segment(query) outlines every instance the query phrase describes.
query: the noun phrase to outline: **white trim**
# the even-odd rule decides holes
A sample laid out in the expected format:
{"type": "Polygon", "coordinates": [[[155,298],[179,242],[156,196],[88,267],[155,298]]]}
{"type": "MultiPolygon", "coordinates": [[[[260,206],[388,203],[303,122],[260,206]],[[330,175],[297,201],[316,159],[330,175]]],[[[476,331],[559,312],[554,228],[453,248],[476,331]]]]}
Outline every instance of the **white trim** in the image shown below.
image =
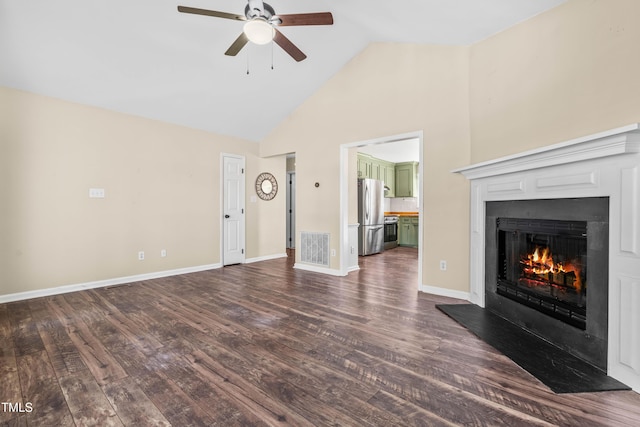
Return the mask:
{"type": "Polygon", "coordinates": [[[354,265],[347,268],[347,270],[348,273],[355,271],[361,270],[360,269],[359,265],[354,265]]]}
{"type": "Polygon", "coordinates": [[[286,253],[279,253],[281,254],[276,254],[268,255],[257,257],[249,258],[245,259],[244,263],[246,264],[276,259],[289,257],[286,253]]]}
{"type": "Polygon", "coordinates": [[[424,284],[420,286],[419,291],[422,292],[434,295],[452,298],[458,299],[466,301],[470,301],[470,293],[468,292],[453,290],[435,286],[425,285],[424,284]]]}
{"type": "Polygon", "coordinates": [[[217,269],[223,266],[219,263],[164,271],[115,278],[62,286],[38,290],[15,293],[14,294],[0,295],[0,303],[4,303],[62,294],[84,290],[112,286],[166,277],[217,269]]]}
{"type": "Polygon", "coordinates": [[[607,157],[622,154],[640,153],[640,125],[638,123],[578,138],[552,145],[460,168],[450,171],[454,173],[460,173],[470,180],[558,165],[607,157]]]}
{"type": "Polygon", "coordinates": [[[319,267],[312,265],[301,263],[295,263],[293,267],[295,269],[325,274],[335,276],[346,276],[348,273],[342,273],[342,271],[334,269],[322,267],[319,267]]]}
{"type": "Polygon", "coordinates": [[[348,209],[349,205],[348,182],[349,175],[348,152],[348,147],[343,144],[340,148],[340,154],[339,158],[340,166],[339,183],[340,187],[339,212],[339,244],[340,249],[339,272],[341,276],[346,276],[349,271],[349,232],[348,209]]]}

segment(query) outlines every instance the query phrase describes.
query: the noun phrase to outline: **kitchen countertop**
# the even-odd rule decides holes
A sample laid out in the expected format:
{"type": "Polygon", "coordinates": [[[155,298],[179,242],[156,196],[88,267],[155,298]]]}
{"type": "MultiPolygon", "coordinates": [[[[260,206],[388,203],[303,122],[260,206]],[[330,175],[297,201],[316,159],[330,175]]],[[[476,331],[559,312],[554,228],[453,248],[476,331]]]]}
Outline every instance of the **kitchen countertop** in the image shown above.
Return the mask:
{"type": "Polygon", "coordinates": [[[417,212],[386,212],[383,214],[388,215],[409,216],[419,216],[419,213],[417,212]]]}

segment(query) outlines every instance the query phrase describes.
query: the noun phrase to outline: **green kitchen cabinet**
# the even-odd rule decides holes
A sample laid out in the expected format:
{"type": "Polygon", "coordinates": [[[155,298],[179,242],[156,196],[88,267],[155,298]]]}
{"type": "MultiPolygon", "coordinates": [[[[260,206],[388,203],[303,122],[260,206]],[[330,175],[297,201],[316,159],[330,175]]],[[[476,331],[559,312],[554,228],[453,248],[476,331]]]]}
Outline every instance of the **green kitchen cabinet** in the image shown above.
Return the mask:
{"type": "Polygon", "coordinates": [[[403,246],[418,247],[419,237],[419,217],[415,216],[400,216],[398,224],[398,245],[403,246]]]}
{"type": "Polygon", "coordinates": [[[376,158],[364,153],[358,153],[357,160],[358,178],[366,178],[375,179],[383,181],[388,190],[385,190],[385,197],[417,197],[418,191],[418,162],[411,162],[395,163],[376,158]]]}
{"type": "Polygon", "coordinates": [[[359,153],[357,159],[358,174],[358,178],[371,178],[371,168],[372,158],[367,155],[359,153]]]}
{"type": "Polygon", "coordinates": [[[372,158],[371,160],[371,164],[369,178],[377,180],[381,180],[381,172],[380,174],[381,169],[380,164],[378,159],[372,158]]]}
{"type": "Polygon", "coordinates": [[[388,190],[385,190],[385,197],[395,197],[395,163],[385,162],[382,169],[384,173],[384,178],[383,180],[388,190]]]}
{"type": "Polygon", "coordinates": [[[385,162],[375,158],[367,154],[358,153],[358,178],[366,178],[379,180],[383,180],[382,176],[384,172],[381,172],[381,162],[385,162]]]}
{"type": "Polygon", "coordinates": [[[358,178],[367,178],[381,180],[390,189],[385,191],[385,197],[394,197],[395,191],[395,163],[376,158],[364,153],[358,153],[357,161],[358,173],[358,178]]]}
{"type": "Polygon", "coordinates": [[[418,193],[418,162],[404,162],[395,164],[395,197],[417,197],[418,193]]]}

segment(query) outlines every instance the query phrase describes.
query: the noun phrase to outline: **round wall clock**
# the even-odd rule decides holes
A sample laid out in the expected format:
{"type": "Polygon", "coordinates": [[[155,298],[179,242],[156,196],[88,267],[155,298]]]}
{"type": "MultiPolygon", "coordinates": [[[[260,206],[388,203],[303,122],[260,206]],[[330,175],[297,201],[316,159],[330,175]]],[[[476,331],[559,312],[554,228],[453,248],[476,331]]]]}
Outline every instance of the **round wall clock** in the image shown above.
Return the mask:
{"type": "Polygon", "coordinates": [[[272,174],[267,172],[263,172],[257,177],[255,185],[257,195],[264,200],[270,200],[274,198],[277,194],[278,186],[277,182],[275,178],[272,174]]]}

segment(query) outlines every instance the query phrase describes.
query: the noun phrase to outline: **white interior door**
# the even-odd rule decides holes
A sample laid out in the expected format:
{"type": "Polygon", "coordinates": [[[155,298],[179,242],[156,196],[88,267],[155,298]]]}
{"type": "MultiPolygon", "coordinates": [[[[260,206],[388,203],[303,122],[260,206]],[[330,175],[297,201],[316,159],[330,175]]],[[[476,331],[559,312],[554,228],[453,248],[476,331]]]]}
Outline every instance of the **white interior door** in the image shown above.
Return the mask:
{"type": "Polygon", "coordinates": [[[245,160],[243,156],[223,155],[223,228],[222,232],[223,250],[223,259],[222,264],[227,265],[243,263],[245,259],[245,208],[244,204],[245,194],[245,176],[244,172],[245,164],[245,160]]]}

